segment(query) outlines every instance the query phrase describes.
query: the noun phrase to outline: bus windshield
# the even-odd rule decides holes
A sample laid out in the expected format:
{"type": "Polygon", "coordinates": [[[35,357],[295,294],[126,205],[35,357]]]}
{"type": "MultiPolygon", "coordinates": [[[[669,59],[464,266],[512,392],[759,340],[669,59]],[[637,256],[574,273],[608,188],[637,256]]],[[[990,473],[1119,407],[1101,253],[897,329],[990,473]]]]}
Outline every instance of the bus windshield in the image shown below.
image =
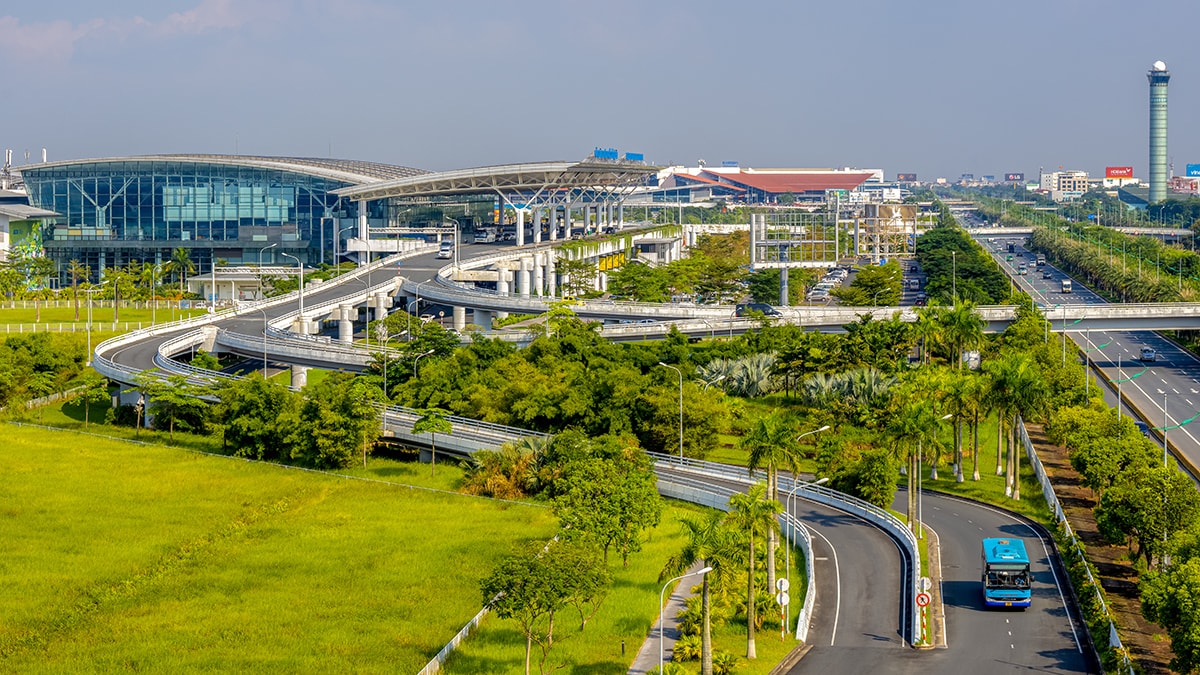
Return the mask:
{"type": "Polygon", "coordinates": [[[1030,562],[1023,540],[1015,538],[989,538],[982,541],[982,579],[984,603],[988,607],[1029,607],[1032,599],[1031,587],[1032,579],[1030,562]]]}
{"type": "Polygon", "coordinates": [[[986,584],[987,588],[1014,588],[1023,589],[1028,588],[1029,582],[1029,574],[1028,565],[1022,570],[999,570],[991,568],[987,571],[986,584]]]}

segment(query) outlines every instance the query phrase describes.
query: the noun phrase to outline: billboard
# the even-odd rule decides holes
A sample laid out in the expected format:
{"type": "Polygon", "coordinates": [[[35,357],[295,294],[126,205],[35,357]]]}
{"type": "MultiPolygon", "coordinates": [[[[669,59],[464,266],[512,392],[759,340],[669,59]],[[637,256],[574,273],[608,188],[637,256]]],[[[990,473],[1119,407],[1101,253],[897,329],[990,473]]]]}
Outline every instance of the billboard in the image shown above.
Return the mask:
{"type": "Polygon", "coordinates": [[[1134,174],[1132,166],[1108,166],[1105,170],[1105,177],[1110,179],[1117,178],[1132,178],[1134,174]]]}
{"type": "Polygon", "coordinates": [[[982,178],[985,182],[994,182],[995,180],[995,176],[993,175],[983,175],[982,178]]]}
{"type": "Polygon", "coordinates": [[[1005,174],[1005,180],[1008,182],[1024,182],[1024,176],[1023,172],[1011,172],[1005,174]]]}
{"type": "Polygon", "coordinates": [[[1186,164],[1186,177],[1200,177],[1200,164],[1186,164]]]}
{"type": "Polygon", "coordinates": [[[596,147],[592,156],[597,159],[601,159],[618,160],[618,151],[614,148],[600,148],[596,147]]]}
{"type": "Polygon", "coordinates": [[[906,182],[915,182],[917,179],[917,173],[897,173],[897,181],[906,182]]]}
{"type": "Polygon", "coordinates": [[[975,177],[973,173],[965,173],[961,174],[961,180],[966,181],[970,180],[974,180],[975,177]]]}

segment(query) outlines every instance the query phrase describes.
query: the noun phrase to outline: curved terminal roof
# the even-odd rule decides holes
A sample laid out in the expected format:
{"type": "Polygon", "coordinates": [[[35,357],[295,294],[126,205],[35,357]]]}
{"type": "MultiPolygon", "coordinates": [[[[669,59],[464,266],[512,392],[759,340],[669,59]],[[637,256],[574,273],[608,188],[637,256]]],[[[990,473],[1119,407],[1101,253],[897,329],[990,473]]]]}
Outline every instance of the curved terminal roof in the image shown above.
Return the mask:
{"type": "Polygon", "coordinates": [[[640,184],[647,175],[656,173],[661,169],[640,162],[587,160],[582,162],[548,162],[504,165],[421,174],[385,181],[359,185],[335,190],[334,194],[354,200],[374,200],[387,198],[528,191],[547,189],[604,187],[626,187],[640,184]]]}
{"type": "Polygon", "coordinates": [[[124,157],[82,159],[33,164],[17,168],[17,171],[35,171],[39,169],[81,165],[120,162],[172,161],[228,165],[287,171],[331,179],[358,185],[383,181],[391,181],[429,174],[427,170],[365,161],[321,158],[276,157],[209,154],[165,154],[124,157]]]}

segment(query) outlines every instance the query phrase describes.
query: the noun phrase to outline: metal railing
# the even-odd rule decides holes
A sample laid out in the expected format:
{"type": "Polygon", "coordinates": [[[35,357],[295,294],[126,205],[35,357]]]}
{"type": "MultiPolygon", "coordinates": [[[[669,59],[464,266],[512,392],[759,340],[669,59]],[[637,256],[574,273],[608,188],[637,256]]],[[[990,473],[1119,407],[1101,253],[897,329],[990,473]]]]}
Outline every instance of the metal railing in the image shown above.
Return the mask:
{"type": "Polygon", "coordinates": [[[1086,573],[1087,578],[1093,589],[1102,614],[1109,617],[1109,644],[1120,658],[1121,673],[1134,674],[1133,664],[1121,640],[1109,609],[1106,602],[1101,584],[1092,574],[1091,567],[1084,555],[1084,547],[1073,531],[1041,461],[1032,442],[1022,419],[1018,416],[1018,436],[1041,487],[1042,493],[1054,516],[1055,520],[1063,529],[1065,535],[1071,543],[1071,549],[1078,555],[1086,573]]]}
{"type": "MultiPolygon", "coordinates": [[[[901,585],[901,605],[904,609],[906,638],[913,645],[917,634],[916,622],[920,612],[916,602],[920,577],[920,562],[918,542],[915,536],[901,520],[889,512],[865,501],[826,487],[805,482],[780,474],[778,478],[781,491],[785,486],[789,492],[794,489],[797,496],[861,518],[876,525],[897,542],[901,551],[904,573],[907,578],[901,585]]],[[[743,468],[711,462],[649,452],[652,461],[702,475],[708,475],[747,484],[766,479],[766,473],[760,470],[752,474],[743,468]]]]}

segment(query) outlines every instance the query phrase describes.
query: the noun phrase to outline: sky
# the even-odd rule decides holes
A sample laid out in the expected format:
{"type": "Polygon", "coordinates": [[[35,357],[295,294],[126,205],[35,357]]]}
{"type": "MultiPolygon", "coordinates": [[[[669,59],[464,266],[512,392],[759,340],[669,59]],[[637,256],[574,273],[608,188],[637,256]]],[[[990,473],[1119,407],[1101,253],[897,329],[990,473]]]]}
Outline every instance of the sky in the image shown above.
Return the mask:
{"type": "Polygon", "coordinates": [[[1148,70],[1159,59],[1171,69],[1169,154],[1178,174],[1200,158],[1200,60],[1194,46],[1200,3],[1195,0],[912,0],[775,0],[591,0],[116,0],[42,0],[0,5],[0,61],[7,71],[0,147],[13,149],[14,165],[39,161],[43,147],[52,160],[168,153],[222,153],[347,158],[442,170],[522,162],[584,159],[596,146],[641,153],[655,165],[736,162],[745,167],[858,167],[917,173],[920,179],[1023,172],[1029,177],[1061,167],[1099,174],[1109,165],[1133,165],[1138,177],[1148,176],[1148,70]]]}

